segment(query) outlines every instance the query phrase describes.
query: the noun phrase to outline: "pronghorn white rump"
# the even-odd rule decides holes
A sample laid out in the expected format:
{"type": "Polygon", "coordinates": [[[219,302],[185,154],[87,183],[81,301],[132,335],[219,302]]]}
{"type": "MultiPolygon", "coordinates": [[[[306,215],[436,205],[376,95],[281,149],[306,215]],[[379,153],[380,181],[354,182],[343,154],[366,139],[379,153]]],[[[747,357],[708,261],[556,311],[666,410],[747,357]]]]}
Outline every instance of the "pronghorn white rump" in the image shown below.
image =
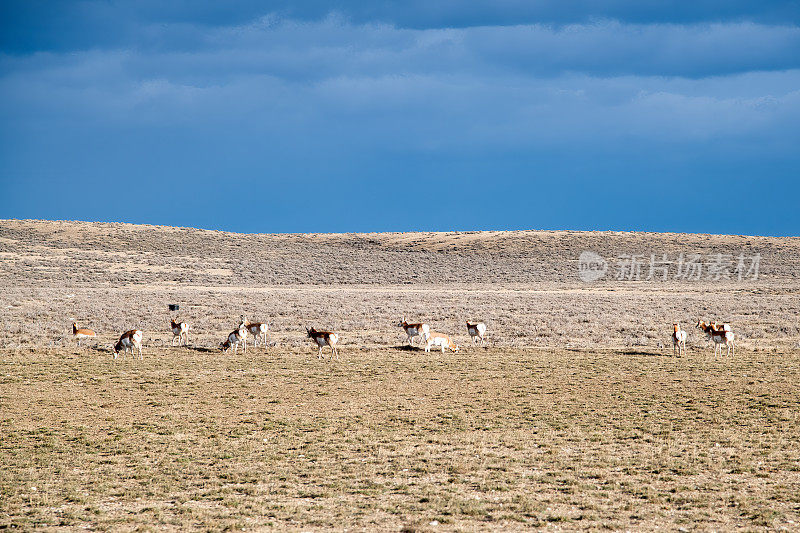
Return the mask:
{"type": "Polygon", "coordinates": [[[474,344],[477,344],[478,340],[483,344],[485,335],[487,329],[485,324],[481,322],[475,323],[471,323],[468,321],[466,321],[468,332],[474,344]]]}
{"type": "Polygon", "coordinates": [[[331,348],[331,360],[335,354],[338,361],[339,357],[339,350],[337,346],[338,341],[338,337],[334,332],[328,331],[319,331],[312,327],[313,328],[306,328],[308,337],[312,339],[317,345],[319,349],[318,354],[318,359],[322,359],[322,353],[323,347],[328,346],[331,348]]]}
{"type": "Polygon", "coordinates": [[[143,337],[143,331],[136,329],[123,333],[118,342],[115,344],[113,349],[114,353],[114,359],[117,359],[120,351],[123,351],[123,356],[124,358],[129,350],[135,360],[134,348],[138,350],[139,358],[143,360],[141,345],[143,337]]]}
{"type": "Polygon", "coordinates": [[[425,348],[425,352],[430,352],[432,345],[440,346],[443,354],[446,348],[448,348],[454,352],[459,352],[459,346],[453,343],[449,336],[441,333],[429,332],[426,338],[427,343],[425,348]]]}
{"type": "Polygon", "coordinates": [[[89,329],[77,328],[77,324],[73,322],[72,327],[73,336],[77,341],[79,347],[82,339],[91,338],[95,338],[96,334],[93,330],[89,329]]]}
{"type": "Polygon", "coordinates": [[[189,327],[187,323],[183,322],[176,322],[171,319],[171,329],[173,333],[173,337],[172,344],[174,346],[177,339],[179,347],[181,345],[188,346],[188,335],[189,327]]]}
{"type": "Polygon", "coordinates": [[[673,332],[672,336],[673,344],[673,355],[675,355],[677,349],[677,356],[680,357],[685,351],[685,344],[687,337],[687,332],[681,329],[678,323],[673,323],[673,332]]]}
{"type": "Polygon", "coordinates": [[[430,325],[423,323],[408,323],[404,316],[401,321],[397,325],[398,327],[402,327],[408,337],[409,345],[413,345],[413,338],[418,336],[421,338],[421,342],[425,342],[430,331],[430,325]]]}
{"type": "Polygon", "coordinates": [[[715,358],[718,352],[721,353],[721,349],[723,344],[727,347],[727,355],[735,355],[735,336],[728,324],[724,324],[721,326],[717,326],[715,322],[707,323],[701,320],[698,320],[697,327],[704,331],[714,343],[715,347],[715,358]]]}

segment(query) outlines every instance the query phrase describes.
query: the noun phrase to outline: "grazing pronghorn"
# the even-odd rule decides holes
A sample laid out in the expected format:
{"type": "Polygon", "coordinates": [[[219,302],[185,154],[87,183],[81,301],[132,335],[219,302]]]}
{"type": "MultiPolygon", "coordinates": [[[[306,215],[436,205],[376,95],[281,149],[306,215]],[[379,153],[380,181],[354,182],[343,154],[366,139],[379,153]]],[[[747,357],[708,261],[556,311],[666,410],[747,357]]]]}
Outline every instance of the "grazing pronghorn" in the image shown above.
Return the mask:
{"type": "Polygon", "coordinates": [[[419,336],[422,342],[425,342],[430,332],[430,328],[428,324],[420,323],[409,324],[406,320],[404,316],[401,321],[397,325],[398,327],[402,327],[408,337],[409,345],[413,345],[413,338],[419,336]]]}
{"type": "Polygon", "coordinates": [[[123,333],[118,342],[115,344],[113,349],[114,353],[114,359],[117,359],[120,351],[123,351],[123,356],[124,358],[129,350],[135,360],[134,348],[138,349],[139,358],[143,359],[141,347],[141,343],[143,338],[143,334],[141,330],[135,329],[134,330],[130,330],[123,333]]]}
{"type": "Polygon", "coordinates": [[[680,357],[682,353],[685,353],[685,344],[687,337],[687,333],[679,327],[679,323],[673,323],[673,328],[674,330],[672,335],[673,345],[673,355],[675,355],[677,348],[677,356],[680,357]]]}
{"type": "Polygon", "coordinates": [[[254,346],[257,346],[259,340],[261,340],[264,347],[266,347],[267,340],[267,336],[269,329],[268,323],[246,323],[246,328],[249,333],[253,335],[254,339],[254,346]]]}
{"type": "Polygon", "coordinates": [[[478,340],[483,344],[486,331],[486,326],[484,323],[480,322],[472,324],[467,320],[466,323],[468,332],[472,339],[474,344],[477,344],[478,340]]]}
{"type": "Polygon", "coordinates": [[[242,344],[244,353],[246,353],[246,346],[247,330],[244,324],[243,320],[237,329],[230,333],[225,341],[221,343],[222,352],[227,352],[233,345],[235,355],[238,351],[238,347],[240,343],[242,344]]]}
{"type": "Polygon", "coordinates": [[[338,361],[339,357],[339,350],[337,346],[338,341],[338,337],[335,333],[328,331],[318,331],[313,328],[306,328],[308,337],[312,339],[318,346],[319,350],[318,355],[318,359],[322,359],[322,351],[324,346],[329,346],[331,349],[331,360],[335,354],[338,361]]]}
{"type": "Polygon", "coordinates": [[[79,347],[82,339],[89,338],[95,338],[96,334],[93,330],[87,329],[81,329],[77,328],[77,324],[73,322],[72,327],[72,332],[73,336],[77,341],[79,347]]]}
{"type": "Polygon", "coordinates": [[[179,347],[182,342],[184,346],[188,346],[188,335],[189,327],[187,323],[183,322],[176,322],[171,318],[171,328],[173,333],[173,337],[172,344],[174,346],[177,339],[179,347]]]}
{"type": "Polygon", "coordinates": [[[715,322],[707,323],[699,319],[696,326],[706,333],[714,343],[715,347],[714,355],[716,356],[719,350],[721,354],[721,345],[725,344],[727,348],[727,355],[731,355],[731,348],[733,348],[733,355],[735,355],[735,349],[734,334],[731,330],[729,325],[727,324],[717,327],[715,322]]]}
{"type": "Polygon", "coordinates": [[[453,343],[449,336],[441,333],[429,332],[426,337],[427,344],[425,348],[425,352],[430,352],[432,345],[441,346],[442,353],[445,353],[445,348],[449,348],[454,352],[459,352],[459,346],[453,343]]]}

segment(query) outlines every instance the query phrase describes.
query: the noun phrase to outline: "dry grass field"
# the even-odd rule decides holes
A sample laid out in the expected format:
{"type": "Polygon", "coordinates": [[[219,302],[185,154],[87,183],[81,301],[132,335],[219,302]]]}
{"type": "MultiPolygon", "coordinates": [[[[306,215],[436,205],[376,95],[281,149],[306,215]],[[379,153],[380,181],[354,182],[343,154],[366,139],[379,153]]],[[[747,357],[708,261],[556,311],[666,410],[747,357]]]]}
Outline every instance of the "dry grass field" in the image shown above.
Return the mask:
{"type": "Polygon", "coordinates": [[[181,228],[69,222],[0,221],[0,529],[209,530],[241,529],[438,531],[503,529],[616,530],[800,530],[800,238],[591,232],[497,232],[319,235],[241,235],[181,228]],[[610,257],[626,254],[761,254],[759,279],[619,281],[610,276],[589,285],[577,277],[577,257],[585,249],[610,257]],[[403,314],[451,334],[464,349],[455,354],[409,349],[396,323],[403,314]],[[270,344],[235,356],[216,349],[241,315],[271,322],[270,344]],[[736,357],[714,357],[712,345],[692,326],[698,317],[729,322],[738,336],[736,357]],[[342,335],[342,360],[320,362],[304,333],[305,324],[334,329],[342,335]],[[135,327],[145,330],[144,360],[114,359],[109,348],[122,331],[135,327]],[[182,305],[177,316],[191,324],[189,348],[170,348],[168,302],[182,305]],[[483,319],[489,327],[487,347],[470,347],[463,320],[483,319]],[[674,359],[669,338],[675,319],[689,332],[688,354],[674,359]],[[79,349],[70,335],[71,322],[98,330],[98,339],[79,349]]]}

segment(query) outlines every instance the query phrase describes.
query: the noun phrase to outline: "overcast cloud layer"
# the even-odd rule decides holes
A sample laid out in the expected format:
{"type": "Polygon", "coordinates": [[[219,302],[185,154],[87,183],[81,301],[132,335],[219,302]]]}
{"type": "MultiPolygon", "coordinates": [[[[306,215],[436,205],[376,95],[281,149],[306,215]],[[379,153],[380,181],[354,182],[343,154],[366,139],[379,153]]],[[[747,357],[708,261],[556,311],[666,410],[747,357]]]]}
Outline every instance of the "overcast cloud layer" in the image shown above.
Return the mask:
{"type": "Polygon", "coordinates": [[[668,9],[662,2],[610,2],[601,12],[588,0],[566,10],[561,2],[504,2],[460,3],[386,2],[368,9],[355,2],[323,3],[172,3],[165,9],[155,2],[4,3],[0,73],[0,217],[73,218],[176,224],[248,231],[310,231],[503,228],[639,229],[781,234],[799,234],[800,31],[797,2],[694,2],[692,6],[668,9]],[[730,189],[724,197],[707,192],[722,182],[730,189]],[[123,199],[133,190],[138,202],[123,199]]]}

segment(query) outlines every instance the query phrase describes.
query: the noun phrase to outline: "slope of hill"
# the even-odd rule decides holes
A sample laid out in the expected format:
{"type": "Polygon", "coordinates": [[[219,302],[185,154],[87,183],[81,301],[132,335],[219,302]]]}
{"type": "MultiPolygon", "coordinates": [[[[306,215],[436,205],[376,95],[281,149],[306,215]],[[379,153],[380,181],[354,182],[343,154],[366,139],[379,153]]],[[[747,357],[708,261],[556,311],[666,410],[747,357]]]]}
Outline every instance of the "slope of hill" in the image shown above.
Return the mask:
{"type": "Polygon", "coordinates": [[[160,332],[168,318],[166,302],[184,303],[182,317],[192,322],[199,338],[212,343],[240,314],[272,321],[279,339],[285,330],[285,342],[302,342],[302,325],[311,322],[344,331],[346,342],[365,344],[392,344],[399,338],[393,326],[402,315],[432,322],[436,327],[461,334],[463,319],[487,320],[494,343],[557,346],[655,346],[669,341],[669,326],[675,319],[687,326],[699,317],[731,322],[751,347],[796,346],[800,337],[797,320],[800,310],[800,238],[601,232],[545,231],[356,234],[240,234],[184,228],[104,223],[0,220],[0,286],[7,288],[0,297],[0,315],[7,326],[4,341],[14,344],[60,342],[72,320],[112,333],[133,325],[160,332]],[[578,277],[578,257],[588,249],[608,260],[608,274],[594,283],[585,283],[578,277]],[[680,260],[697,254],[704,269],[698,279],[679,278],[680,260]],[[728,267],[714,280],[710,268],[717,257],[724,257],[728,267]],[[740,255],[746,263],[741,282],[735,268],[740,255]],[[656,267],[652,279],[647,281],[653,257],[656,267]],[[631,269],[630,258],[635,256],[639,271],[631,269]],[[751,269],[758,256],[758,273],[751,269]]]}

